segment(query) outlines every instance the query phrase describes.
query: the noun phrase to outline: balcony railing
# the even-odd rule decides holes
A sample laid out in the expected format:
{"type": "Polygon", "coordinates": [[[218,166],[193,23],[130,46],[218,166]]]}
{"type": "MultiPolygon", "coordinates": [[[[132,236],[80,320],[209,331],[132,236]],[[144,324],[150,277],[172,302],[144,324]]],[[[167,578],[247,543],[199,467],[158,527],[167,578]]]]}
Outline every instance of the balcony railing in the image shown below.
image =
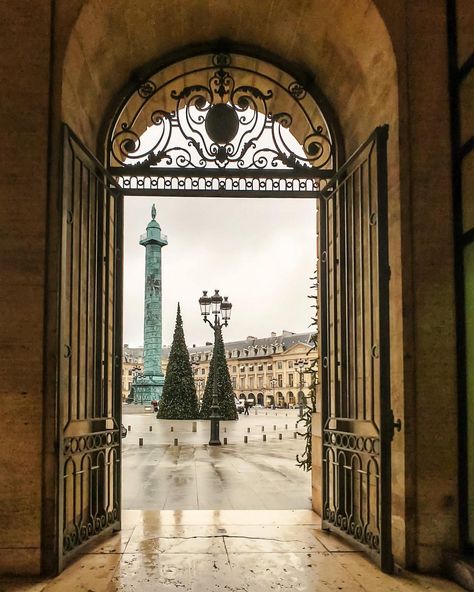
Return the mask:
{"type": "MultiPolygon", "coordinates": [[[[140,241],[143,241],[147,239],[147,233],[144,233],[140,235],[140,241]]],[[[161,239],[167,242],[167,235],[161,233],[161,239]]]]}

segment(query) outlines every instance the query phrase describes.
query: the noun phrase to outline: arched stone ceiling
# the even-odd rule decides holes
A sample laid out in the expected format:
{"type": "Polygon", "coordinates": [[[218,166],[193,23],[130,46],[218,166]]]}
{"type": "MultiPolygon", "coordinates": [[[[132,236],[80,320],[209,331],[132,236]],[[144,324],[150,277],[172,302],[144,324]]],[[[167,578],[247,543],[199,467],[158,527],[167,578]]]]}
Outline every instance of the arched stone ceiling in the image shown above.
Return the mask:
{"type": "Polygon", "coordinates": [[[204,44],[224,37],[238,44],[256,46],[314,73],[316,83],[329,99],[339,119],[349,149],[360,143],[374,126],[386,122],[392,125],[392,132],[397,129],[398,103],[395,57],[388,32],[372,0],[228,0],[168,0],[164,3],[153,0],[84,0],[68,41],[63,63],[62,117],[89,145],[94,146],[106,113],[112,101],[129,80],[132,72],[168,54],[193,44],[204,44]]]}

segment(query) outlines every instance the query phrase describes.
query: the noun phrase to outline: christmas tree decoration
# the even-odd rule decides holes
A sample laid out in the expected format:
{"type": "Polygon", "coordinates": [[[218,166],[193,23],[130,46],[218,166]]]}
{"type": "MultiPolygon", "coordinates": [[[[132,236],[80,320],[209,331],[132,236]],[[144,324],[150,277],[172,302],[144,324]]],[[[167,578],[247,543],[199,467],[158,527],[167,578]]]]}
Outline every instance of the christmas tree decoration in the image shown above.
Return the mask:
{"type": "Polygon", "coordinates": [[[215,328],[215,339],[213,353],[209,369],[209,377],[206,384],[200,414],[202,419],[210,419],[214,385],[214,378],[217,374],[217,386],[218,404],[219,408],[218,412],[220,420],[234,420],[238,419],[238,415],[235,403],[235,397],[227,363],[226,360],[221,325],[217,324],[215,328]],[[217,372],[214,365],[217,364],[217,372]]]}
{"type": "Polygon", "coordinates": [[[162,397],[159,403],[159,408],[157,414],[157,418],[168,419],[195,419],[199,417],[199,412],[194,379],[188,350],[186,345],[179,303],[178,304],[176,322],[174,334],[167,368],[162,397]]]}

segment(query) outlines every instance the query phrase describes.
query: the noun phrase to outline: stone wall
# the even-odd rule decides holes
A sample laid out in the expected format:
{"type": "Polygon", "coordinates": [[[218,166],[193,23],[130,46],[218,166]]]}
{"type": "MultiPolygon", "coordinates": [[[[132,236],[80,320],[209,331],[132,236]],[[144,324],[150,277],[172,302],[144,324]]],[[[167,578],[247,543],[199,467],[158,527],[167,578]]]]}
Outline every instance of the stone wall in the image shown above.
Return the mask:
{"type": "Polygon", "coordinates": [[[48,166],[51,9],[49,2],[32,3],[26,10],[24,2],[4,2],[0,8],[1,20],[5,23],[0,40],[0,72],[2,92],[0,120],[4,141],[0,163],[0,357],[0,391],[1,403],[0,426],[0,572],[38,573],[40,568],[42,501],[42,451],[44,340],[45,266],[47,236],[48,166]]]}

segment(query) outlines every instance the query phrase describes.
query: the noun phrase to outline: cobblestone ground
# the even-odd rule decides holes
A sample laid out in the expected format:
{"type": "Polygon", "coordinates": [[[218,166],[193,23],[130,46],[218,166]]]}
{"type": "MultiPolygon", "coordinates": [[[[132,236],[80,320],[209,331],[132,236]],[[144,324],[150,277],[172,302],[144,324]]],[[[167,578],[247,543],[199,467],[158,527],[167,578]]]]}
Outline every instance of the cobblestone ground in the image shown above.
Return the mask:
{"type": "Polygon", "coordinates": [[[296,456],[304,451],[304,439],[295,436],[298,410],[252,410],[249,416],[241,415],[236,422],[221,422],[221,447],[209,447],[209,421],[189,421],[157,420],[152,413],[124,407],[123,423],[129,431],[123,442],[123,509],[210,510],[264,510],[307,509],[311,508],[311,475],[296,466],[296,456]],[[138,445],[141,438],[144,445],[138,445]]]}

